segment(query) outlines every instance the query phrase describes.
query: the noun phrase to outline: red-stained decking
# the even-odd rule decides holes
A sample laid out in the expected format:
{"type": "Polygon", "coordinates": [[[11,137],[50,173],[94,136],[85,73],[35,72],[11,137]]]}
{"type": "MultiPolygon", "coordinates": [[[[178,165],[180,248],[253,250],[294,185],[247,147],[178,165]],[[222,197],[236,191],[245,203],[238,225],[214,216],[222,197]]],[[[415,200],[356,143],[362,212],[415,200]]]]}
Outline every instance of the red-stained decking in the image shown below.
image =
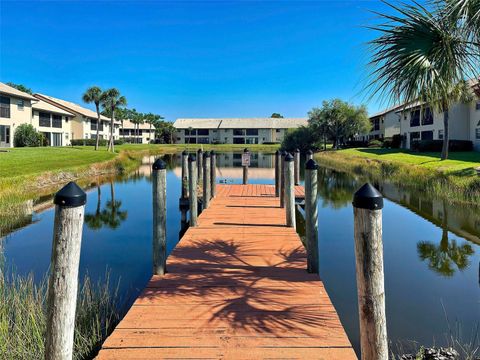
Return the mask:
{"type": "MultiPolygon", "coordinates": [[[[274,194],[274,187],[267,185],[218,185],[216,197],[199,217],[199,226],[188,230],[167,261],[168,274],[163,277],[154,276],[127,314],[104,344],[97,359],[356,359],[355,354],[322,283],[317,275],[307,273],[305,251],[296,232],[285,226],[285,214],[274,194]]],[[[296,187],[296,197],[303,197],[303,187],[296,187]]]]}

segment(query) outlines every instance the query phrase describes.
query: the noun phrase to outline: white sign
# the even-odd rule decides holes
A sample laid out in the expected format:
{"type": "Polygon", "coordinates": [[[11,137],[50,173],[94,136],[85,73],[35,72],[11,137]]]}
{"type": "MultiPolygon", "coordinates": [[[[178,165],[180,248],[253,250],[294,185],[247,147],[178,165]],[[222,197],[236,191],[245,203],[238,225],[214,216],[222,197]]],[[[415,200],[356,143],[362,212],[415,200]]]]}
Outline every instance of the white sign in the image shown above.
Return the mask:
{"type": "Polygon", "coordinates": [[[243,153],[242,156],[242,166],[250,166],[250,153],[243,153]]]}

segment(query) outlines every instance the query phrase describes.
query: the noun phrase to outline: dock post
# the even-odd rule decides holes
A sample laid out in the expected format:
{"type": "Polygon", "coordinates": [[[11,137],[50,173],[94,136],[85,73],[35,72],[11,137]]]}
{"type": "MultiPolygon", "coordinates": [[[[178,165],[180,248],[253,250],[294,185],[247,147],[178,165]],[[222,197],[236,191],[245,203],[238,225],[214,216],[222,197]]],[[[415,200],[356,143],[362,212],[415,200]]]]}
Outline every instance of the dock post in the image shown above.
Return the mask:
{"type": "Polygon", "coordinates": [[[313,159],[307,161],[305,168],[305,207],[306,229],[307,268],[308,273],[319,273],[318,234],[318,211],[317,207],[318,203],[317,195],[318,187],[317,179],[318,165],[313,159]]]}
{"type": "Polygon", "coordinates": [[[291,154],[287,154],[285,158],[285,197],[286,219],[286,223],[287,227],[291,227],[296,228],[295,207],[294,169],[294,159],[291,154]]]}
{"type": "Polygon", "coordinates": [[[383,197],[373,186],[367,183],[360,188],[354,195],[353,201],[354,217],[354,230],[357,286],[360,329],[361,359],[366,360],[387,360],[389,356],[388,349],[385,308],[384,274],[383,261],[382,226],[382,219],[383,197]]]}
{"type": "Polygon", "coordinates": [[[77,297],[79,264],[86,197],[85,193],[75,182],[70,182],[57,193],[54,198],[55,210],[54,229],[47,298],[47,308],[45,354],[45,359],[53,359],[57,360],[72,359],[74,339],[75,316],[77,297]]]}
{"type": "Polygon", "coordinates": [[[195,155],[191,154],[188,159],[189,163],[189,198],[190,220],[190,226],[194,227],[197,226],[198,209],[197,190],[197,177],[196,160],[195,155]]]}
{"type": "Polygon", "coordinates": [[[203,192],[202,196],[203,202],[203,209],[207,209],[209,207],[211,187],[210,178],[211,175],[210,170],[210,154],[207,150],[203,155],[203,192]]]}
{"type": "Polygon", "coordinates": [[[210,178],[211,184],[211,198],[214,198],[216,195],[216,155],[214,151],[212,150],[210,153],[210,168],[211,174],[210,178]]]}
{"type": "Polygon", "coordinates": [[[280,155],[281,157],[280,152],[278,149],[275,153],[275,197],[278,197],[280,193],[280,186],[279,188],[280,182],[280,155]]]}
{"type": "MultiPolygon", "coordinates": [[[[243,185],[244,185],[248,184],[248,165],[243,165],[243,185]]],[[[244,154],[248,154],[249,152],[248,148],[245,148],[244,150],[244,154]]]]}
{"type": "Polygon", "coordinates": [[[308,150],[306,153],[306,161],[311,160],[309,159],[313,159],[313,152],[312,150],[308,150]]]}
{"type": "Polygon", "coordinates": [[[162,159],[158,158],[152,165],[152,176],[153,210],[153,275],[164,275],[166,272],[166,164],[162,159]]]}
{"type": "Polygon", "coordinates": [[[187,198],[188,192],[188,153],[185,149],[182,153],[182,190],[181,195],[183,199],[187,198]]]}
{"type": "Polygon", "coordinates": [[[294,183],[295,185],[299,185],[300,183],[300,150],[297,148],[294,153],[294,183]]]}
{"type": "Polygon", "coordinates": [[[200,149],[198,149],[197,154],[197,177],[197,182],[202,182],[203,180],[203,151],[200,149]]]}
{"type": "Polygon", "coordinates": [[[280,179],[279,177],[280,183],[280,187],[279,185],[280,191],[279,195],[280,199],[280,207],[283,208],[285,207],[285,156],[288,154],[284,151],[281,152],[280,169],[280,179]]]}

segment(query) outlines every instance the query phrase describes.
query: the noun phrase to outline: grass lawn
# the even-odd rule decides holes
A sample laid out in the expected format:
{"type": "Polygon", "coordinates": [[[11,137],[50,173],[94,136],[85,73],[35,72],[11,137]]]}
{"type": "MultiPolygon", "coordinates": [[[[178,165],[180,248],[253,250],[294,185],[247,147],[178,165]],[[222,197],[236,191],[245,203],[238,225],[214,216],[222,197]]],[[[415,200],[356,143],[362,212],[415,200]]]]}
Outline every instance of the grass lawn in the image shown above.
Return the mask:
{"type": "Polygon", "coordinates": [[[348,157],[358,157],[374,159],[389,162],[395,162],[407,165],[414,165],[419,167],[451,173],[455,173],[460,176],[463,172],[467,175],[473,175],[472,168],[480,166],[480,152],[450,152],[448,160],[440,161],[440,153],[419,153],[396,149],[383,149],[361,148],[346,149],[335,151],[336,154],[348,157]]]}

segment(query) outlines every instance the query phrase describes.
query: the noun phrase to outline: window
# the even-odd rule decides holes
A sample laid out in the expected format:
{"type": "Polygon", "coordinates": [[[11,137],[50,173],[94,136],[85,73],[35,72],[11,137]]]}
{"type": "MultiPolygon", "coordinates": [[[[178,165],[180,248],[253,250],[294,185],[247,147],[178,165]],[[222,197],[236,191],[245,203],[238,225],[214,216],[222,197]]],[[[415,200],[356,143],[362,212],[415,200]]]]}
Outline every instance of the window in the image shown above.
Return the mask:
{"type": "Polygon", "coordinates": [[[62,128],[62,117],[59,115],[52,115],[52,127],[58,128],[62,128]]]}
{"type": "Polygon", "coordinates": [[[10,118],[10,97],[0,96],[0,117],[6,118],[10,118]]]}
{"type": "Polygon", "coordinates": [[[377,131],[380,130],[380,123],[379,118],[376,118],[372,120],[372,127],[373,131],[377,131]]]}
{"type": "Polygon", "coordinates": [[[209,142],[209,138],[207,137],[200,137],[197,139],[197,143],[202,144],[208,144],[209,142]]]}
{"type": "Polygon", "coordinates": [[[246,131],[246,135],[249,136],[258,136],[258,129],[247,129],[246,131]]]}
{"type": "Polygon", "coordinates": [[[476,140],[480,140],[480,128],[476,128],[475,131],[475,138],[476,140]]]}
{"type": "Polygon", "coordinates": [[[420,110],[413,110],[415,111],[411,111],[410,116],[410,126],[412,127],[419,126],[420,124],[420,110]]]}
{"type": "Polygon", "coordinates": [[[8,146],[10,143],[10,126],[8,126],[0,125],[0,146],[8,146]]]}
{"type": "Polygon", "coordinates": [[[421,134],[421,140],[433,140],[433,131],[422,131],[421,134]]]}
{"type": "Polygon", "coordinates": [[[197,135],[208,136],[209,134],[209,130],[207,129],[200,129],[197,131],[197,135]]]}
{"type": "Polygon", "coordinates": [[[17,108],[19,111],[23,111],[24,109],[24,100],[21,100],[21,99],[17,101],[17,108]]]}
{"type": "Polygon", "coordinates": [[[197,130],[190,129],[186,129],[185,131],[185,135],[195,135],[197,134],[197,130]]]}
{"type": "Polygon", "coordinates": [[[234,129],[233,131],[233,135],[236,136],[244,136],[245,134],[245,130],[243,129],[234,129]]]}
{"type": "MultiPolygon", "coordinates": [[[[93,120],[92,118],[91,123],[90,127],[91,129],[92,130],[97,130],[97,120],[93,120]]],[[[103,131],[104,130],[104,126],[102,121],[100,122],[99,131],[103,131]]]]}
{"type": "Polygon", "coordinates": [[[237,137],[233,139],[233,143],[236,144],[244,144],[245,142],[245,138],[243,137],[237,137]]]}
{"type": "Polygon", "coordinates": [[[429,107],[425,109],[423,113],[422,124],[423,125],[429,125],[433,124],[434,121],[433,114],[430,108],[429,107]]]}
{"type": "Polygon", "coordinates": [[[276,133],[280,133],[281,131],[281,129],[276,129],[276,133]]]}
{"type": "Polygon", "coordinates": [[[476,109],[477,111],[480,110],[480,101],[477,101],[476,104],[476,109]]]}
{"type": "Polygon", "coordinates": [[[415,141],[420,139],[420,132],[411,132],[410,135],[410,142],[415,141]]]}
{"type": "Polygon", "coordinates": [[[439,130],[438,131],[438,139],[441,140],[444,138],[444,131],[445,130],[441,129],[439,130]]]}
{"type": "Polygon", "coordinates": [[[39,126],[45,127],[49,127],[51,126],[50,115],[49,113],[41,112],[39,112],[39,126]]]}

